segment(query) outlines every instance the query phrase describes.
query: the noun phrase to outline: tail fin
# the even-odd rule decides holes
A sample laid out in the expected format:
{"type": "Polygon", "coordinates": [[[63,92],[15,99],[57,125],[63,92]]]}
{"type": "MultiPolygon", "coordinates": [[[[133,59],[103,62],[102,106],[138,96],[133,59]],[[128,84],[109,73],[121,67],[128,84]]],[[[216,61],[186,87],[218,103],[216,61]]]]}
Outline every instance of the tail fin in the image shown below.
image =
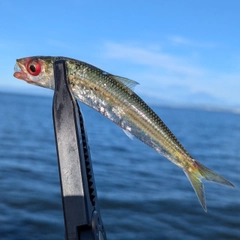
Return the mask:
{"type": "Polygon", "coordinates": [[[207,212],[206,202],[205,197],[204,191],[204,187],[202,183],[201,178],[204,178],[205,180],[214,182],[232,187],[234,187],[234,185],[230,182],[218,174],[212,171],[206,167],[195,160],[194,161],[194,167],[196,168],[191,171],[187,170],[184,170],[184,172],[188,178],[199,200],[199,201],[205,212],[207,212]]]}

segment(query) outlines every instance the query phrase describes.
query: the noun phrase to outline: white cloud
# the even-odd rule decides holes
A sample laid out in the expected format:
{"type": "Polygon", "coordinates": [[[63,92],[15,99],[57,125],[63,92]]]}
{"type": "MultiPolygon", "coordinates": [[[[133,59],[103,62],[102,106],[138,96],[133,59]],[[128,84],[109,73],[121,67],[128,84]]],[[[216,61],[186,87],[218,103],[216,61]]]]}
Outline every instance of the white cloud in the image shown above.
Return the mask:
{"type": "Polygon", "coordinates": [[[190,47],[197,47],[210,48],[214,48],[218,46],[216,43],[210,42],[202,42],[193,40],[180,36],[174,35],[170,35],[172,36],[168,36],[167,39],[172,43],[176,45],[182,45],[190,47]]]}
{"type": "Polygon", "coordinates": [[[106,53],[105,53],[107,57],[112,58],[125,60],[135,62],[133,63],[150,66],[154,66],[166,71],[169,72],[182,75],[200,76],[204,74],[204,70],[199,67],[195,66],[191,63],[191,59],[183,58],[185,57],[176,56],[159,51],[155,51],[151,49],[138,47],[127,45],[110,42],[108,42],[105,47],[106,53]]]}
{"type": "MultiPolygon", "coordinates": [[[[137,89],[137,92],[141,93],[148,92],[148,95],[163,97],[169,96],[170,99],[176,100],[177,96],[180,101],[182,96],[183,98],[184,93],[177,93],[175,86],[178,86],[179,90],[186,89],[186,95],[192,96],[196,95],[199,99],[200,93],[203,97],[208,96],[210,106],[212,104],[210,99],[219,99],[219,104],[222,104],[224,100],[228,104],[240,104],[239,94],[238,93],[240,89],[240,72],[231,72],[226,69],[222,69],[214,70],[203,66],[189,56],[189,58],[185,56],[177,54],[169,54],[163,51],[163,46],[155,49],[147,46],[141,47],[129,44],[123,44],[111,42],[107,42],[104,49],[104,56],[109,59],[117,59],[124,63],[128,62],[130,67],[135,71],[131,75],[133,79],[142,83],[137,89]]],[[[186,39],[178,39],[180,41],[190,44],[186,39]]],[[[209,57],[202,54],[202,62],[204,62],[204,57],[209,57]]]]}

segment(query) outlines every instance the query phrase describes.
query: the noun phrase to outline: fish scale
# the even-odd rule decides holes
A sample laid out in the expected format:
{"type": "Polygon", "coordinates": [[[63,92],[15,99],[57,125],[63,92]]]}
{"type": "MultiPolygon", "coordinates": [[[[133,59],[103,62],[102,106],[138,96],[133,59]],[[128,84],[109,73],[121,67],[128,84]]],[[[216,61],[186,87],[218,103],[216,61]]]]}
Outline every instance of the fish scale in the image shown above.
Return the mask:
{"type": "Polygon", "coordinates": [[[87,63],[73,59],[64,57],[51,57],[37,56],[18,59],[15,68],[14,76],[31,84],[47,88],[54,89],[54,80],[53,65],[55,60],[65,60],[67,68],[67,75],[69,82],[70,88],[76,98],[99,112],[122,128],[128,136],[134,136],[146,144],[154,149],[183,170],[190,182],[198,198],[201,205],[205,211],[207,210],[203,185],[201,180],[202,178],[206,180],[222,184],[227,186],[234,187],[233,184],[218,174],[212,171],[191,157],[190,155],[170,130],[153,110],[136,94],[131,90],[139,83],[126,78],[113,75],[87,63]]]}

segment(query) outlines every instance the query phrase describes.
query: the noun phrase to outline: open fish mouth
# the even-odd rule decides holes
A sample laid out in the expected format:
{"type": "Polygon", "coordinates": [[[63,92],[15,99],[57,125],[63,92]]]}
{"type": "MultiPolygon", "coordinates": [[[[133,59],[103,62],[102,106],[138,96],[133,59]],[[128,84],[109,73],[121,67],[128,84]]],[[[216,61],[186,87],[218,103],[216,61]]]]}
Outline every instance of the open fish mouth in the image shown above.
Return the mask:
{"type": "Polygon", "coordinates": [[[14,73],[17,72],[21,72],[22,71],[18,63],[16,62],[15,66],[14,67],[14,73]]]}
{"type": "Polygon", "coordinates": [[[27,75],[26,73],[22,71],[21,67],[20,67],[18,62],[17,61],[14,67],[14,77],[18,78],[19,79],[23,80],[27,82],[29,82],[28,79],[27,75]]]}

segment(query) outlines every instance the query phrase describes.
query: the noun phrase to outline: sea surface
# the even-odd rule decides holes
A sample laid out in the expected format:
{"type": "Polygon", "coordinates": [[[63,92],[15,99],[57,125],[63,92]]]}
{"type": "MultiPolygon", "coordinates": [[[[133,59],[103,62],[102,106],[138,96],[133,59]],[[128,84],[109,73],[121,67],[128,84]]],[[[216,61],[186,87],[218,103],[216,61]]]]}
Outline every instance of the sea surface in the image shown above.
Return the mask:
{"type": "MultiPolygon", "coordinates": [[[[188,180],[182,170],[136,139],[132,140],[127,137],[120,128],[90,108],[80,104],[85,120],[85,124],[88,134],[101,213],[108,239],[118,240],[135,239],[174,239],[197,240],[220,239],[235,240],[240,239],[240,114],[224,111],[210,111],[198,109],[175,108],[152,106],[156,112],[177,137],[194,158],[225,177],[234,184],[237,188],[230,188],[213,183],[205,182],[205,187],[208,209],[207,213],[203,211],[188,180]]],[[[0,93],[0,239],[13,240],[51,240],[64,239],[65,235],[59,177],[52,116],[52,97],[47,97],[20,95],[5,93],[0,93]]]]}

